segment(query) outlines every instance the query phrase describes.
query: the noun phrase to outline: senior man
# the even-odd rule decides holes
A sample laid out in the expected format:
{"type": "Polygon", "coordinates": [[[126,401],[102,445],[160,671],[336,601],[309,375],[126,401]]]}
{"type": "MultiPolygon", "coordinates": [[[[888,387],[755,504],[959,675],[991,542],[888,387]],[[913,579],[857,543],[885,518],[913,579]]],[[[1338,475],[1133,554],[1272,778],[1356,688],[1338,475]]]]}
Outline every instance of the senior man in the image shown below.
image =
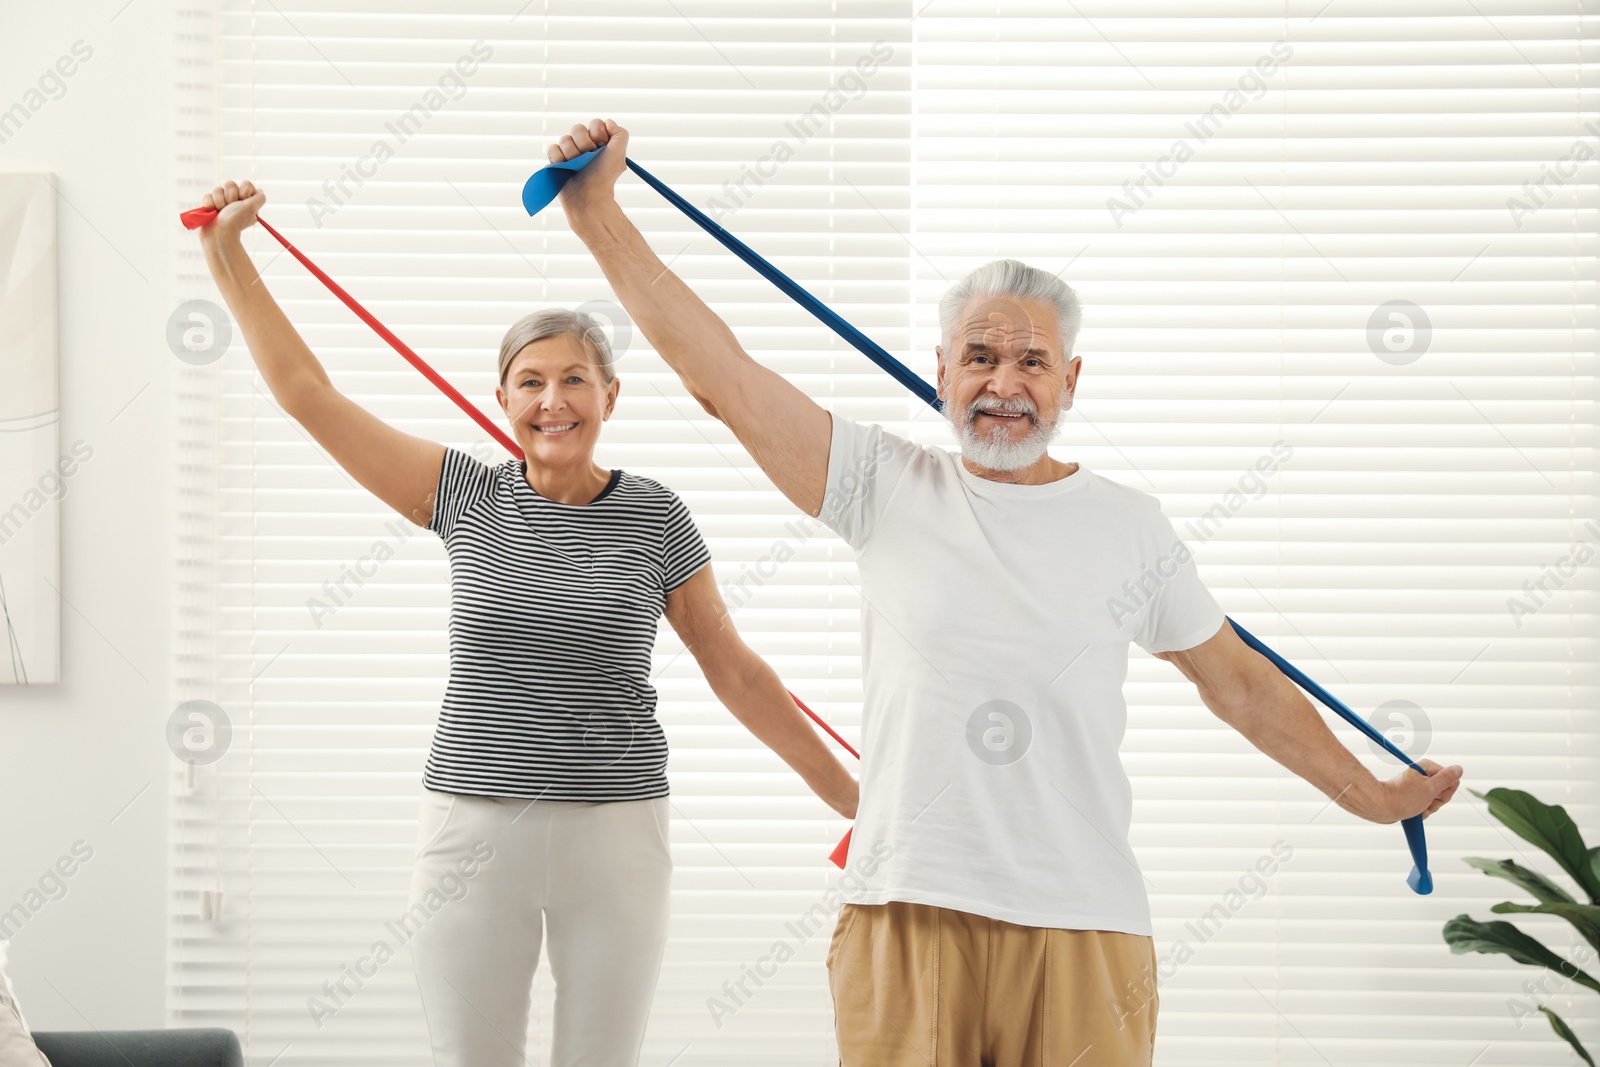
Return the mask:
{"type": "Polygon", "coordinates": [[[1143,878],[1127,842],[1132,793],[1118,753],[1127,715],[1122,693],[1130,641],[1179,667],[1214,714],[1354,815],[1383,824],[1439,809],[1457,790],[1462,768],[1421,760],[1427,778],[1408,771],[1379,781],[1332,735],[1301,692],[1233,633],[1155,498],[1048,455],[1083,366],[1072,350],[1081,315],[1073,290],[1049,274],[1010,259],[984,265],[957,283],[941,300],[936,388],[962,451],[926,447],[827,411],[745,353],[730,330],[654,253],[614,200],[614,185],[625,164],[627,131],[597,118],[549,147],[554,163],[607,147],[561,191],[563,209],[636,324],[704,408],[727,425],[789,501],[830,526],[856,551],[861,582],[865,691],[860,802],[851,850],[891,845],[857,902],[844,904],[826,956],[843,1067],[1130,1067],[1151,1063],[1155,1033],[1154,944],[1143,878]]]}

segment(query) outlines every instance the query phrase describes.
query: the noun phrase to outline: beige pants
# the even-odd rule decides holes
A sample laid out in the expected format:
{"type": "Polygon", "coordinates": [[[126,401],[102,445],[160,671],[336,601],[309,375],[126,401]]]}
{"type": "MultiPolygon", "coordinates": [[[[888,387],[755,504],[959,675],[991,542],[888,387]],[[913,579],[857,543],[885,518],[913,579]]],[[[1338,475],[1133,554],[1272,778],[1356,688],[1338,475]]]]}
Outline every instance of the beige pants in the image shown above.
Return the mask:
{"type": "Polygon", "coordinates": [[[827,954],[841,1067],[1148,1067],[1152,1062],[1157,1008],[1154,938],[1120,932],[1029,927],[944,908],[905,902],[872,905],[844,903],[827,954]]]}
{"type": "Polygon", "coordinates": [[[530,1016],[532,982],[543,945],[547,945],[556,988],[551,1067],[636,1067],[667,936],[672,868],[668,798],[595,803],[456,796],[424,790],[406,930],[437,1067],[518,1067],[544,1059],[523,1047],[530,1016]]]}

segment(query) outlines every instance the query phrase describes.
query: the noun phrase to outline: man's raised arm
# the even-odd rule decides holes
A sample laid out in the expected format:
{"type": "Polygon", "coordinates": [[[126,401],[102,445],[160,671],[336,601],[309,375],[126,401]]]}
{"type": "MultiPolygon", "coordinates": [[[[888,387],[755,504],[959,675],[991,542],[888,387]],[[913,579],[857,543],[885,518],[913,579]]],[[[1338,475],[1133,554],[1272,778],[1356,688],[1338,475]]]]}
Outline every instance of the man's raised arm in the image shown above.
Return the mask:
{"type": "Polygon", "coordinates": [[[586,127],[578,124],[547,151],[550,162],[562,162],[602,146],[606,150],[566,183],[559,196],[570,225],[598,262],[629,315],[653,347],[678,374],[691,395],[713,416],[724,422],[784,495],[808,514],[816,517],[823,504],[831,438],[831,415],[779,375],[756,362],[742,348],[727,325],[660,261],[614,199],[614,185],[625,165],[628,134],[614,122],[596,119],[586,127]]]}

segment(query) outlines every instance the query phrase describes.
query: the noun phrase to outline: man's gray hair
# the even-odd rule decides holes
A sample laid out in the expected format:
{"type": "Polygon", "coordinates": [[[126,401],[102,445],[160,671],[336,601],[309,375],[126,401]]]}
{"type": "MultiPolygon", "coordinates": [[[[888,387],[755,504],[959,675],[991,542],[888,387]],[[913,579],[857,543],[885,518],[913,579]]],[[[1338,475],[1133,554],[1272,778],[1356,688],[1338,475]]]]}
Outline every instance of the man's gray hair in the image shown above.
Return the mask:
{"type": "Polygon", "coordinates": [[[499,354],[498,379],[502,388],[513,358],[527,345],[536,341],[566,335],[577,337],[583,344],[593,364],[599,369],[605,385],[609,386],[616,376],[615,362],[610,343],[600,323],[592,316],[580,309],[550,308],[531,313],[520,319],[509,328],[502,341],[499,354]]]}
{"type": "Polygon", "coordinates": [[[958,318],[971,301],[1004,298],[1042,302],[1053,306],[1058,314],[1063,351],[1070,351],[1081,325],[1082,311],[1077,295],[1071,287],[1054,275],[1013,259],[1001,259],[983,265],[968,273],[945,292],[939,303],[941,345],[947,358],[951,356],[950,343],[958,318]]]}

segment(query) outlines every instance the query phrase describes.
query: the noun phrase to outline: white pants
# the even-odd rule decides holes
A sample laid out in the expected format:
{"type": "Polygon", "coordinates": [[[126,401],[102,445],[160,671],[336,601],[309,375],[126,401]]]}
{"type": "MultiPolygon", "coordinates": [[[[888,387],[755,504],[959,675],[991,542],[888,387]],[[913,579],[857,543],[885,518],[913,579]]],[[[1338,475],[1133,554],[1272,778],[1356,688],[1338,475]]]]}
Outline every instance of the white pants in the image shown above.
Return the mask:
{"type": "Polygon", "coordinates": [[[448,795],[425,789],[406,927],[436,1067],[523,1067],[534,975],[545,936],[556,989],[551,1067],[636,1067],[665,944],[670,905],[669,803],[667,798],[596,803],[448,795]]]}

